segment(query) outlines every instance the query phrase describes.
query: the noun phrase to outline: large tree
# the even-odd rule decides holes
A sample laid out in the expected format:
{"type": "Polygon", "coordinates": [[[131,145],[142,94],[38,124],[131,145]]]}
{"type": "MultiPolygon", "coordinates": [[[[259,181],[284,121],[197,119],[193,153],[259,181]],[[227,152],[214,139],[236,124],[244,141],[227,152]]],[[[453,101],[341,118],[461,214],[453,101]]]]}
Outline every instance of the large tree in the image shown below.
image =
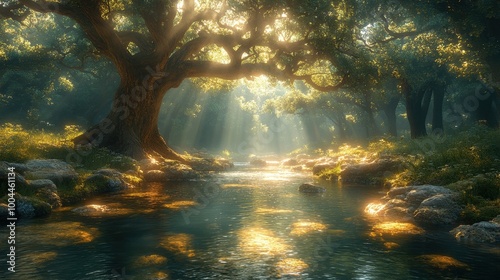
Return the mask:
{"type": "Polygon", "coordinates": [[[319,90],[334,90],[342,85],[347,75],[338,70],[333,54],[347,52],[350,10],[346,1],[278,1],[274,0],[206,1],[186,0],[182,1],[150,0],[146,1],[132,0],[81,0],[47,1],[20,0],[16,1],[4,1],[0,6],[0,16],[22,22],[32,12],[53,14],[70,18],[76,22],[99,54],[108,58],[115,66],[120,78],[120,83],[116,91],[112,108],[106,118],[75,139],[75,145],[88,145],[104,147],[136,158],[155,157],[159,156],[181,160],[185,160],[169,147],[158,131],[157,124],[163,97],[171,89],[179,86],[182,81],[188,78],[217,78],[229,80],[267,75],[283,80],[302,80],[319,90]],[[340,36],[326,40],[324,34],[332,34],[332,29],[337,29],[340,36]]]}

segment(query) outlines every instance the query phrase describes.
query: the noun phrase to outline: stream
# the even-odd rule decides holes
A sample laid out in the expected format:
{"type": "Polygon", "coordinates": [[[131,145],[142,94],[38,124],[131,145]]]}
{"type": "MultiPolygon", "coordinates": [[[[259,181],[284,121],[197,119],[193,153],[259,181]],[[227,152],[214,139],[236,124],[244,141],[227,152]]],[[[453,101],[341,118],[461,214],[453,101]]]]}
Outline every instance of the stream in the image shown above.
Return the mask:
{"type": "MultiPolygon", "coordinates": [[[[383,196],[381,189],[365,186],[344,187],[328,182],[314,182],[328,189],[323,194],[305,194],[297,192],[299,184],[312,181],[310,173],[286,171],[275,166],[254,168],[245,163],[237,163],[234,168],[205,180],[162,184],[152,183],[141,188],[86,201],[84,205],[93,204],[106,205],[108,210],[83,216],[66,207],[56,211],[48,218],[19,221],[16,231],[16,274],[9,273],[5,279],[212,279],[495,279],[500,273],[500,247],[489,244],[460,244],[447,232],[450,227],[420,232],[392,224],[381,225],[364,213],[365,206],[383,196]]],[[[2,256],[3,269],[0,274],[6,273],[5,256],[2,256]]],[[[0,235],[2,241],[7,239],[3,229],[0,235]]]]}

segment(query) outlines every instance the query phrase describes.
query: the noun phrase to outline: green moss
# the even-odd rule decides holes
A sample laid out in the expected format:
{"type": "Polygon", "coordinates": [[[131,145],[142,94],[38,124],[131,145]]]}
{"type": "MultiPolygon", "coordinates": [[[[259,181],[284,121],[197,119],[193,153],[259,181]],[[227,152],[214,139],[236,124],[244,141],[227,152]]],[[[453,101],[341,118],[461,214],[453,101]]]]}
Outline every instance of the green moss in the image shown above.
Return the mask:
{"type": "Polygon", "coordinates": [[[143,179],[137,176],[136,176],[129,174],[122,174],[123,178],[123,180],[129,184],[133,185],[134,186],[140,186],[143,180],[143,179]]]}
{"type": "Polygon", "coordinates": [[[50,214],[52,210],[51,206],[46,202],[34,197],[25,197],[22,199],[26,199],[29,203],[31,203],[33,207],[35,210],[35,217],[42,217],[50,214]]]}
{"type": "Polygon", "coordinates": [[[336,168],[326,169],[322,171],[318,174],[319,178],[321,178],[327,180],[337,180],[342,170],[340,164],[335,167],[336,168]]]}
{"type": "Polygon", "coordinates": [[[470,224],[482,221],[487,221],[491,220],[500,214],[500,200],[492,201],[487,201],[481,200],[478,198],[474,203],[470,203],[466,205],[461,214],[461,218],[463,222],[470,224]]]}

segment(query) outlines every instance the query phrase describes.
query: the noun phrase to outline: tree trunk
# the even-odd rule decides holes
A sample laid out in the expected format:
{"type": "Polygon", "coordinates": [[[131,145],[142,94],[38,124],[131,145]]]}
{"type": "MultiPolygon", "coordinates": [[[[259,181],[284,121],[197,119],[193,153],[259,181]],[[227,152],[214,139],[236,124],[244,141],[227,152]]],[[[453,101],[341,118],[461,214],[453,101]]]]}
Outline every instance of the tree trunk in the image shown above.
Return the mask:
{"type": "Polygon", "coordinates": [[[443,87],[439,85],[434,88],[433,95],[433,112],[432,129],[433,133],[437,133],[440,134],[444,132],[443,119],[443,104],[445,91],[443,87]]]}
{"type": "Polygon", "coordinates": [[[388,103],[383,106],[383,110],[385,115],[387,119],[387,127],[389,135],[396,137],[397,137],[397,125],[396,110],[399,103],[400,97],[398,96],[394,96],[390,98],[388,103]]]}
{"type": "MultiPolygon", "coordinates": [[[[493,90],[482,94],[482,96],[486,96],[488,97],[482,100],[480,98],[478,101],[479,104],[476,113],[477,120],[480,122],[484,122],[488,127],[493,128],[499,128],[499,122],[497,118],[497,112],[495,107],[496,92],[493,90]]],[[[482,89],[485,91],[488,89],[482,89]]]]}
{"type": "Polygon", "coordinates": [[[414,92],[408,82],[404,78],[401,82],[401,87],[403,94],[405,98],[405,102],[407,114],[407,118],[409,122],[410,128],[411,137],[412,139],[423,137],[427,135],[425,124],[426,115],[423,114],[422,101],[424,94],[422,91],[417,92],[417,94],[414,92]]]}
{"type": "Polygon", "coordinates": [[[115,95],[112,110],[102,121],[89,129],[83,134],[73,139],[75,146],[84,145],[91,145],[95,147],[104,147],[116,152],[129,156],[136,159],[142,159],[150,157],[156,158],[160,157],[177,160],[185,162],[185,159],[170,148],[158,131],[158,119],[163,97],[169,86],[158,88],[153,85],[155,80],[151,79],[151,75],[146,75],[142,78],[134,78],[124,79],[122,76],[122,81],[115,95]]]}

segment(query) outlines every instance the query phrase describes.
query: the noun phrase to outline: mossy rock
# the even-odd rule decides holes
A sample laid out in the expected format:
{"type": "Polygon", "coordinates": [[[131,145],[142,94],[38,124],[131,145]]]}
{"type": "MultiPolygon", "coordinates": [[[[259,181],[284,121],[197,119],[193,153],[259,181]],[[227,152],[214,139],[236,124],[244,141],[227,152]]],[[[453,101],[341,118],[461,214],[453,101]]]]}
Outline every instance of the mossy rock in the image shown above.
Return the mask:
{"type": "Polygon", "coordinates": [[[21,218],[31,218],[47,216],[51,213],[52,209],[51,205],[45,202],[33,197],[25,197],[17,195],[16,202],[16,209],[17,215],[21,218]]]}

